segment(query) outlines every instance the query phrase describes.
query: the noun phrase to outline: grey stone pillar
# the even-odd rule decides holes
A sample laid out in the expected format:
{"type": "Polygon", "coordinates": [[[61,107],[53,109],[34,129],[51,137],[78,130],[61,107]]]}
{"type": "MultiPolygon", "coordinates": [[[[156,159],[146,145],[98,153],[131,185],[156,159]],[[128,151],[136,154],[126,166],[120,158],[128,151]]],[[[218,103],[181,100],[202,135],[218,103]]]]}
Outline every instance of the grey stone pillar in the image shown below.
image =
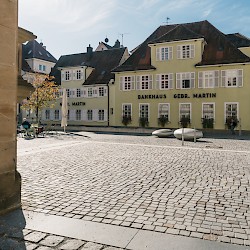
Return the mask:
{"type": "Polygon", "coordinates": [[[21,204],[21,179],[19,174],[16,169],[16,126],[17,80],[18,69],[17,68],[18,21],[18,0],[1,0],[0,3],[0,79],[0,215],[20,206],[21,204]]]}

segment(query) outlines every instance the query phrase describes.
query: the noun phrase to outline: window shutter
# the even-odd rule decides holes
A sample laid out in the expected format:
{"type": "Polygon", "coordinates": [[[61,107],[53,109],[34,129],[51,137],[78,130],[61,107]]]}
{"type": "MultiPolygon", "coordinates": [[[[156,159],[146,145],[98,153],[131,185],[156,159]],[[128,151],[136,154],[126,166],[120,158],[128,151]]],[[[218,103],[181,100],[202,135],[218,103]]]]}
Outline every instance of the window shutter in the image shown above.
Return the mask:
{"type": "Polygon", "coordinates": [[[219,71],[217,70],[218,71],[214,71],[214,87],[219,87],[219,71]]]}
{"type": "Polygon", "coordinates": [[[98,95],[98,87],[93,87],[92,89],[93,93],[93,97],[97,97],[98,95]]]}
{"type": "Polygon", "coordinates": [[[55,120],[55,110],[54,109],[50,109],[50,120],[55,120]]]}
{"type": "Polygon", "coordinates": [[[84,72],[82,68],[81,71],[81,78],[79,79],[83,80],[83,76],[84,72]]]}
{"type": "Polygon", "coordinates": [[[136,89],[138,90],[142,89],[140,87],[140,81],[141,77],[140,76],[136,76],[136,89]]]}
{"type": "Polygon", "coordinates": [[[61,72],[61,80],[64,81],[65,81],[65,74],[62,70],[61,72]]]}
{"type": "Polygon", "coordinates": [[[134,90],[135,88],[135,76],[131,76],[131,90],[134,90]]]}
{"type": "Polygon", "coordinates": [[[238,87],[243,87],[243,70],[241,69],[239,70],[237,70],[237,75],[238,87]]]}
{"type": "Polygon", "coordinates": [[[195,72],[191,72],[190,75],[191,79],[190,80],[191,83],[190,88],[195,88],[195,72]]]}
{"type": "Polygon", "coordinates": [[[61,110],[59,108],[59,120],[63,119],[62,118],[61,110]]]}
{"type": "Polygon", "coordinates": [[[71,89],[70,92],[70,96],[71,98],[75,98],[76,96],[76,89],[71,89]]]}
{"type": "Polygon", "coordinates": [[[98,121],[99,120],[98,117],[99,119],[98,115],[98,111],[99,110],[95,109],[93,111],[93,121],[98,121]]]}
{"type": "Polygon", "coordinates": [[[161,88],[160,83],[160,79],[161,75],[160,74],[156,74],[156,89],[161,89],[160,86],[161,88]]]}
{"type": "Polygon", "coordinates": [[[46,112],[44,108],[42,111],[42,120],[45,120],[46,115],[45,117],[45,112],[46,112]]]}
{"type": "Polygon", "coordinates": [[[123,77],[121,76],[119,77],[120,87],[120,91],[123,91],[123,77]]]}
{"type": "Polygon", "coordinates": [[[176,89],[181,89],[181,73],[176,73],[176,89]]]}
{"type": "Polygon", "coordinates": [[[173,47],[171,47],[173,46],[169,47],[169,59],[173,59],[173,47]]]}
{"type": "Polygon", "coordinates": [[[204,87],[203,84],[203,72],[198,72],[198,88],[203,88],[204,87]]]}
{"type": "Polygon", "coordinates": [[[149,89],[152,90],[153,88],[153,76],[151,75],[149,75],[149,89]]]}
{"type": "Polygon", "coordinates": [[[173,89],[173,73],[171,73],[168,75],[169,79],[169,89],[173,89]]]}
{"type": "Polygon", "coordinates": [[[226,72],[227,71],[223,70],[221,72],[221,87],[225,87],[226,85],[226,72]]]}
{"type": "Polygon", "coordinates": [[[156,61],[160,61],[161,60],[160,55],[160,48],[156,48],[156,61]]]}
{"type": "Polygon", "coordinates": [[[195,46],[194,45],[190,45],[190,58],[194,58],[195,56],[195,49],[194,51],[195,46]]]}
{"type": "Polygon", "coordinates": [[[82,120],[85,121],[87,120],[87,110],[85,109],[83,110],[82,111],[82,120]]]}
{"type": "Polygon", "coordinates": [[[177,59],[182,59],[181,54],[181,45],[178,45],[177,48],[177,59]]]}
{"type": "Polygon", "coordinates": [[[87,97],[87,92],[86,88],[83,88],[83,97],[87,97]]]}
{"type": "Polygon", "coordinates": [[[104,113],[104,121],[107,121],[107,110],[105,108],[104,113]]]}
{"type": "Polygon", "coordinates": [[[75,80],[76,80],[76,70],[73,70],[72,73],[72,79],[75,80]]]}
{"type": "Polygon", "coordinates": [[[108,88],[106,87],[104,87],[104,96],[107,96],[108,95],[107,91],[108,93],[108,88]]]}
{"type": "Polygon", "coordinates": [[[69,75],[69,80],[72,80],[72,72],[70,72],[69,75]]]}

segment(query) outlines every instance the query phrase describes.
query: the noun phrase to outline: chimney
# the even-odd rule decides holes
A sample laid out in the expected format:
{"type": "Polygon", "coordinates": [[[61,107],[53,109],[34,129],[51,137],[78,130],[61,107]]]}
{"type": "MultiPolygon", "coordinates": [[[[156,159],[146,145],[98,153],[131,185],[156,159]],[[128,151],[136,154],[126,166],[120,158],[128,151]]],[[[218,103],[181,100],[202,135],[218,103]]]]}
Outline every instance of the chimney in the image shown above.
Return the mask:
{"type": "Polygon", "coordinates": [[[46,51],[46,46],[42,44],[44,43],[42,41],[40,44],[46,51]]]}
{"type": "Polygon", "coordinates": [[[120,43],[121,42],[117,39],[114,46],[112,47],[116,48],[120,48],[121,47],[120,43]]]}
{"type": "Polygon", "coordinates": [[[90,45],[89,43],[89,46],[87,48],[87,54],[90,55],[92,54],[93,50],[93,49],[90,45]]]}

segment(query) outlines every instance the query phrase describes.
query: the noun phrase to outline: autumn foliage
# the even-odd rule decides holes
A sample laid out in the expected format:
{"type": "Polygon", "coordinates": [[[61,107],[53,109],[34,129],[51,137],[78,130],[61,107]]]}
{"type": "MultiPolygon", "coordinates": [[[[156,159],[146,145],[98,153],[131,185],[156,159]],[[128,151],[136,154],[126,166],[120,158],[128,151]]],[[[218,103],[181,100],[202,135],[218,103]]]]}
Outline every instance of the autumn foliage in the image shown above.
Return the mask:
{"type": "Polygon", "coordinates": [[[22,108],[25,110],[31,110],[35,112],[38,119],[38,112],[47,107],[51,108],[54,107],[55,100],[57,99],[58,93],[59,90],[57,85],[54,82],[52,77],[48,75],[35,74],[32,81],[32,84],[35,90],[27,100],[24,104],[23,102],[22,108]]]}

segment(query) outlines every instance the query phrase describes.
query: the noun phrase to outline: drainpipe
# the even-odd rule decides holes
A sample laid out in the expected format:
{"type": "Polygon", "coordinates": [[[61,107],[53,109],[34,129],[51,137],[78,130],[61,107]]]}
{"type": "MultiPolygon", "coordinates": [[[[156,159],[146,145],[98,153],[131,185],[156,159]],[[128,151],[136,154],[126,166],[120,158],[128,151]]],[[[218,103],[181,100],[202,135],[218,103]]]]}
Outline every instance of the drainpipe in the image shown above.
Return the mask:
{"type": "Polygon", "coordinates": [[[109,88],[109,83],[107,84],[107,88],[108,102],[108,106],[107,110],[108,108],[107,112],[108,126],[109,128],[109,118],[110,114],[108,113],[110,113],[109,106],[110,108],[109,101],[109,95],[110,97],[109,88]]]}

